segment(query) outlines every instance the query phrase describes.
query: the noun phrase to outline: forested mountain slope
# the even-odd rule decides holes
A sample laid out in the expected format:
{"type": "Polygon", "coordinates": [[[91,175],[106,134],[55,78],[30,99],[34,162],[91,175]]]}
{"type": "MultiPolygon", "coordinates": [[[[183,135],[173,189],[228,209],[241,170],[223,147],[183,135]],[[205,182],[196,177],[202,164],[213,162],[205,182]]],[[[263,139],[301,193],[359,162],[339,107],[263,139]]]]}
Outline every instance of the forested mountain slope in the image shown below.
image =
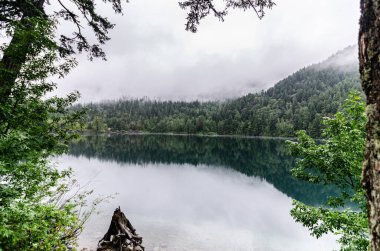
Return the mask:
{"type": "Polygon", "coordinates": [[[358,70],[357,47],[352,46],[340,51],[323,62],[302,69],[280,81],[273,87],[260,93],[250,94],[230,101],[198,102],[160,101],[141,99],[111,101],[86,105],[88,109],[88,128],[99,131],[109,128],[114,131],[141,131],[163,133],[171,132],[176,133],[237,134],[259,136],[293,136],[295,131],[303,129],[308,131],[312,136],[319,137],[321,128],[321,118],[335,114],[351,89],[360,90],[360,86],[358,70]]]}

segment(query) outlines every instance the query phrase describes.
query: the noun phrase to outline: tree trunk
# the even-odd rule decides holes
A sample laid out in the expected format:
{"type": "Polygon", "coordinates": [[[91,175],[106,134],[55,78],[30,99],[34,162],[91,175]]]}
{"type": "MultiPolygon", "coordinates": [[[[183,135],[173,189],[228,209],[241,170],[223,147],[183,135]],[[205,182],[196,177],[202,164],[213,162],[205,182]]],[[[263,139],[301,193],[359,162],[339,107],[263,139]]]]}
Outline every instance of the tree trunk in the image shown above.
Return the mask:
{"type": "Polygon", "coordinates": [[[144,251],[144,247],[142,245],[142,238],[137,235],[136,231],[130,222],[126,217],[119,207],[114,212],[109,229],[102,239],[99,242],[97,251],[144,251]]]}
{"type": "Polygon", "coordinates": [[[371,251],[380,251],[380,0],[361,0],[360,6],[361,12],[359,38],[359,53],[360,71],[362,86],[367,98],[367,113],[368,117],[367,130],[367,141],[365,154],[365,158],[363,163],[362,184],[365,190],[368,203],[368,213],[370,230],[371,246],[371,251]]]}
{"type": "MultiPolygon", "coordinates": [[[[43,7],[45,0],[39,0],[34,2],[34,8],[24,5],[23,16],[19,22],[19,26],[15,27],[12,39],[8,46],[5,50],[0,62],[0,107],[5,104],[6,104],[12,92],[12,88],[14,88],[15,82],[21,71],[22,67],[25,63],[31,47],[34,41],[33,38],[33,32],[35,28],[35,24],[29,20],[30,18],[37,17],[46,17],[44,13],[43,7]]],[[[0,113],[0,120],[4,119],[4,114],[0,113]]]]}

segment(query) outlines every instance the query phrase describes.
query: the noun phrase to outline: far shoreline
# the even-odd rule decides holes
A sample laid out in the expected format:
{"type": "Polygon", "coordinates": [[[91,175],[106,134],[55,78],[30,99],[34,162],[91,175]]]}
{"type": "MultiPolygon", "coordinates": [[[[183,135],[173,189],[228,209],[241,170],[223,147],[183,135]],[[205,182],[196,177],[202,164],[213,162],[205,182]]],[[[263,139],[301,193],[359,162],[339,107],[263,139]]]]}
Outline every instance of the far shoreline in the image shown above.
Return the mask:
{"type": "Polygon", "coordinates": [[[152,132],[130,131],[106,131],[102,132],[88,131],[84,131],[80,133],[80,134],[84,136],[103,135],[129,135],[133,136],[134,135],[153,135],[174,136],[183,136],[181,137],[190,136],[194,137],[227,138],[234,138],[255,139],[264,139],[285,140],[295,140],[298,138],[294,137],[272,136],[260,136],[244,135],[234,134],[228,135],[209,133],[211,134],[178,133],[169,133],[171,132],[164,133],[152,132]]]}

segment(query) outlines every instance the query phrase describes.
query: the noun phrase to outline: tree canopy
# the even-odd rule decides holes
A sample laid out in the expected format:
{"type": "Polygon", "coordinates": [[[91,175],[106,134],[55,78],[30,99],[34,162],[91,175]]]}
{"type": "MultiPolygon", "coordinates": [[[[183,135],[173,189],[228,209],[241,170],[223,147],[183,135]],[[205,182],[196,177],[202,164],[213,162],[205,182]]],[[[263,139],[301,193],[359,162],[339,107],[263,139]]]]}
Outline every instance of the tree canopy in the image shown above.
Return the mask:
{"type": "Polygon", "coordinates": [[[296,165],[292,170],[293,175],[298,178],[313,183],[334,186],[339,190],[339,194],[330,197],[326,205],[318,207],[309,206],[298,201],[293,202],[294,207],[290,213],[296,221],[300,222],[310,230],[312,235],[318,238],[329,232],[339,236],[338,241],[341,245],[340,251],[365,251],[369,248],[369,237],[367,215],[367,201],[360,183],[361,171],[361,166],[365,144],[365,128],[366,120],[364,103],[358,93],[352,92],[343,106],[343,110],[332,117],[324,119],[325,128],[322,133],[322,142],[317,142],[303,131],[298,132],[297,142],[289,142],[292,154],[298,158],[296,165]]]}

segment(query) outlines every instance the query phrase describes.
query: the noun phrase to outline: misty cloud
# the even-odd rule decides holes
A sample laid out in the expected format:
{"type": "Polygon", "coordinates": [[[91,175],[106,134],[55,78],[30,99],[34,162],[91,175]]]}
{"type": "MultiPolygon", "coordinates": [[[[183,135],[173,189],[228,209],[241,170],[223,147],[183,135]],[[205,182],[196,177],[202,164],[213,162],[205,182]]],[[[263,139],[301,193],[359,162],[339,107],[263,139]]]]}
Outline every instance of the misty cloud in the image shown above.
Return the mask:
{"type": "Polygon", "coordinates": [[[294,0],[279,0],[273,10],[269,11],[264,19],[259,21],[252,12],[233,11],[228,15],[225,22],[221,23],[212,16],[201,22],[198,33],[193,34],[184,30],[186,13],[179,8],[177,1],[151,0],[132,1],[125,5],[125,16],[115,16],[108,6],[99,8],[117,25],[110,35],[112,39],[105,47],[108,61],[87,61],[84,56],[79,58],[79,65],[67,78],[60,80],[58,94],[64,94],[77,89],[82,93],[82,102],[95,101],[125,97],[146,97],[164,99],[183,99],[187,100],[198,99],[205,100],[230,98],[272,87],[276,82],[302,67],[322,61],[335,52],[349,45],[356,43],[358,29],[359,7],[358,0],[347,5],[347,0],[300,1],[294,0]]]}

